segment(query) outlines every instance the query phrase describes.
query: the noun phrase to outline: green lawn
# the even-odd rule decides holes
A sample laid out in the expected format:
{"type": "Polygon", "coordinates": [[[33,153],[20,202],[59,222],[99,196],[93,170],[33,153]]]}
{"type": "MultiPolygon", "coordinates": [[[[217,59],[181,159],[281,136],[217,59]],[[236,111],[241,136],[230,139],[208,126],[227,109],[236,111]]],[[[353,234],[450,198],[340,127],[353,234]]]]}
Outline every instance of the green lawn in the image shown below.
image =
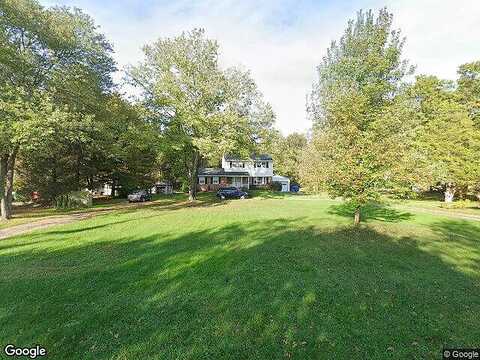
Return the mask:
{"type": "Polygon", "coordinates": [[[311,196],[261,196],[242,201],[216,202],[204,195],[198,206],[189,206],[179,196],[160,200],[143,208],[122,208],[82,221],[0,241],[0,345],[11,343],[21,346],[40,344],[46,347],[52,359],[425,359],[439,359],[442,346],[480,347],[480,222],[461,220],[434,215],[373,207],[368,210],[368,222],[356,230],[350,227],[349,209],[339,202],[311,196]]]}

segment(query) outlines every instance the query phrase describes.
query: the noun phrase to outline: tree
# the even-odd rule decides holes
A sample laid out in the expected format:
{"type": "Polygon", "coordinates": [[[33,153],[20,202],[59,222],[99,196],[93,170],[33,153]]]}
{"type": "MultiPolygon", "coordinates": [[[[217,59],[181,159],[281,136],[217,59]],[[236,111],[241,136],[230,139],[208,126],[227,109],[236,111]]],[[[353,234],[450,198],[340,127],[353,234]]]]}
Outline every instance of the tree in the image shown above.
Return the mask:
{"type": "MultiPolygon", "coordinates": [[[[431,178],[432,185],[440,184],[444,188],[445,202],[452,202],[456,193],[462,189],[466,191],[477,184],[480,177],[480,132],[474,122],[474,117],[470,116],[469,107],[461,103],[452,82],[443,81],[433,76],[419,76],[411,90],[411,95],[415,100],[415,114],[419,118],[415,144],[417,149],[421,149],[426,155],[423,166],[425,177],[431,178]]],[[[466,89],[462,87],[458,90],[462,92],[466,89]]]]}
{"type": "MultiPolygon", "coordinates": [[[[457,93],[459,96],[460,102],[466,106],[470,117],[474,121],[476,128],[480,128],[480,61],[476,61],[470,63],[464,64],[459,67],[458,73],[459,75],[457,93]]],[[[473,187],[477,197],[480,201],[480,177],[473,187]]]]}
{"type": "Polygon", "coordinates": [[[117,188],[124,193],[138,187],[148,188],[152,185],[157,163],[158,147],[157,132],[142,117],[138,108],[122,98],[118,93],[102,97],[105,102],[103,110],[92,117],[79,120],[76,113],[67,113],[68,121],[58,121],[52,125],[52,131],[46,131],[37,143],[23,146],[17,169],[16,193],[26,199],[33,191],[39,192],[41,201],[48,203],[54,202],[57,196],[71,191],[88,188],[93,190],[101,183],[111,184],[113,194],[117,188]]]}
{"type": "Polygon", "coordinates": [[[198,170],[202,163],[210,160],[217,159],[224,153],[245,149],[252,146],[254,141],[260,137],[262,128],[271,124],[273,117],[270,107],[264,103],[249,73],[236,69],[221,70],[218,64],[218,42],[206,38],[203,30],[194,30],[173,38],[160,39],[153,44],[144,48],[145,61],[139,65],[130,69],[129,74],[131,81],[143,90],[144,102],[170,145],[170,150],[175,153],[177,158],[182,160],[186,171],[185,177],[189,180],[189,200],[196,199],[197,178],[198,170]]]}
{"type": "Polygon", "coordinates": [[[300,133],[294,133],[290,134],[285,137],[278,131],[275,130],[270,132],[268,139],[265,143],[260,145],[260,152],[266,152],[272,156],[275,166],[275,173],[289,177],[292,182],[299,182],[299,165],[301,153],[307,144],[307,139],[305,135],[300,133]]]}
{"type": "MultiPolygon", "coordinates": [[[[401,129],[396,129],[389,125],[389,120],[395,119],[390,114],[390,110],[401,90],[402,78],[413,71],[401,57],[404,41],[399,30],[392,30],[392,15],[382,8],[376,18],[372,11],[358,13],[355,21],[350,21],[344,35],[339,42],[333,42],[318,69],[318,82],[314,85],[308,106],[309,114],[314,123],[313,139],[306,153],[315,155],[308,162],[317,169],[315,178],[308,176],[302,179],[312,187],[325,189],[331,196],[340,196],[351,202],[355,208],[354,224],[360,223],[361,208],[370,201],[378,200],[382,192],[389,188],[396,180],[391,170],[396,159],[387,157],[385,148],[389,148],[388,153],[403,156],[403,151],[396,151],[397,142],[395,138],[400,135],[401,129]]],[[[305,175],[305,169],[301,173],[305,175]]]]}
{"type": "MultiPolygon", "coordinates": [[[[35,105],[40,98],[59,108],[61,112],[76,113],[77,117],[69,117],[69,121],[90,122],[95,110],[92,104],[98,104],[98,95],[108,90],[112,85],[110,75],[114,68],[114,63],[111,57],[111,47],[102,35],[97,32],[93,21],[79,10],[71,10],[67,8],[55,8],[45,9],[33,0],[5,0],[0,3],[0,47],[2,51],[0,55],[0,89],[8,89],[8,95],[2,99],[5,108],[11,108],[19,104],[32,111],[23,113],[4,112],[2,118],[2,129],[7,133],[14,133],[13,137],[1,137],[0,196],[2,203],[1,212],[4,219],[10,219],[14,172],[17,155],[22,151],[22,147],[32,141],[37,129],[28,125],[34,123],[31,119],[44,119],[49,125],[49,117],[44,114],[34,116],[35,105]]],[[[58,110],[52,109],[52,115],[58,110]]]]}
{"type": "Polygon", "coordinates": [[[458,84],[457,92],[460,102],[468,108],[469,115],[478,127],[480,127],[480,61],[474,61],[476,62],[467,63],[460,66],[458,70],[459,77],[457,82],[458,84]]]}

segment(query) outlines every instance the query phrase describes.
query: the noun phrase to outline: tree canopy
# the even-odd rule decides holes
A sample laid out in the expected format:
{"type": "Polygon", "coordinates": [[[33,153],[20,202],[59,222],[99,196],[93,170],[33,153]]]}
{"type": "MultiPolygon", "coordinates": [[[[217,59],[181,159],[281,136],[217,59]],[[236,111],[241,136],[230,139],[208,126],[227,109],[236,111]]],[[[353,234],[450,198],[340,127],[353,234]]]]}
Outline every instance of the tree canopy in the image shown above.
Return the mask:
{"type": "Polygon", "coordinates": [[[399,30],[392,30],[392,15],[383,8],[376,17],[372,11],[358,13],[355,21],[350,21],[344,34],[339,42],[333,42],[318,68],[318,80],[314,85],[309,104],[309,112],[314,125],[314,138],[307,153],[315,153],[316,162],[310,165],[321,169],[319,176],[312,177],[307,174],[308,169],[303,170],[305,184],[324,189],[334,196],[341,196],[352,202],[356,208],[356,223],[360,220],[360,208],[370,201],[377,200],[394,175],[391,171],[395,159],[388,156],[385,149],[390,149],[389,153],[397,153],[394,149],[397,143],[394,135],[385,130],[392,130],[387,121],[394,119],[388,114],[401,90],[404,77],[413,71],[401,56],[404,41],[399,30]]]}
{"type": "Polygon", "coordinates": [[[144,62],[130,69],[129,73],[132,83],[143,89],[144,103],[151,113],[158,126],[171,143],[171,150],[177,153],[176,157],[184,160],[184,177],[189,179],[190,200],[196,199],[197,177],[198,169],[203,162],[216,161],[224,154],[231,152],[247,152],[261,139],[263,129],[271,127],[274,116],[270,106],[263,101],[262,97],[249,73],[235,68],[223,70],[218,63],[218,53],[219,47],[216,41],[206,38],[204,31],[197,29],[190,32],[185,32],[174,38],[160,39],[153,44],[144,47],[145,58],[144,62]]]}

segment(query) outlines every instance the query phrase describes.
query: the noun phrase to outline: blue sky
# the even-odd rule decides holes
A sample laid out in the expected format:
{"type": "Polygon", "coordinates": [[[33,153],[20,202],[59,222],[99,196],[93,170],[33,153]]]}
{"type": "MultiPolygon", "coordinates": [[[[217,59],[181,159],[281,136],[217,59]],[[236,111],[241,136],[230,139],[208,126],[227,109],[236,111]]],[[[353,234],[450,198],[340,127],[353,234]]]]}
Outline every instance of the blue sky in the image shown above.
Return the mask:
{"type": "Polygon", "coordinates": [[[209,36],[218,40],[221,47],[221,62],[223,66],[241,66],[250,69],[265,97],[272,104],[277,116],[277,125],[285,135],[294,131],[306,131],[311,125],[305,116],[305,98],[315,78],[315,67],[325,53],[330,41],[340,37],[347,22],[360,9],[378,9],[385,6],[394,14],[394,22],[407,38],[405,55],[417,68],[417,74],[427,73],[454,80],[458,64],[480,59],[480,0],[360,0],[344,1],[322,0],[269,0],[265,1],[245,0],[174,1],[94,0],[40,0],[43,5],[63,5],[79,7],[92,16],[114,46],[116,59],[120,67],[136,63],[142,59],[141,47],[161,37],[172,36],[196,27],[205,28],[209,36]]]}

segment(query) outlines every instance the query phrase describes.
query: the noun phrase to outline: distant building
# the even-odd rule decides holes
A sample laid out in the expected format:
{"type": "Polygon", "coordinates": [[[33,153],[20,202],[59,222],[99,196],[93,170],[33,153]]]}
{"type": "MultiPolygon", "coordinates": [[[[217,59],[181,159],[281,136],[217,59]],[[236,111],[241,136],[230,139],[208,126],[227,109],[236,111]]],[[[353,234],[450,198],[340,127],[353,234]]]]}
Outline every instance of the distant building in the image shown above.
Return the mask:
{"type": "Polygon", "coordinates": [[[251,187],[267,187],[273,182],[274,172],[274,166],[272,156],[264,154],[262,155],[254,155],[247,159],[236,156],[228,155],[222,156],[222,168],[203,168],[199,170],[198,177],[198,186],[200,191],[215,191],[222,187],[226,187],[230,186],[247,189],[251,187]]]}

